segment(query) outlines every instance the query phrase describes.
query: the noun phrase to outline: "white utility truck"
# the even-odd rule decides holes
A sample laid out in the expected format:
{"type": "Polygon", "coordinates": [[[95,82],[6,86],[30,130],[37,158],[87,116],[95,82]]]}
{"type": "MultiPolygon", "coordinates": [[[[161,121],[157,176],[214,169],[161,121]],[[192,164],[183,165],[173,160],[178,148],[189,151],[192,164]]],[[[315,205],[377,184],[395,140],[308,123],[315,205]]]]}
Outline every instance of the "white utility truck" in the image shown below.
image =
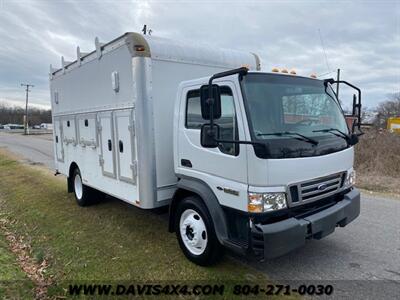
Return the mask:
{"type": "Polygon", "coordinates": [[[212,264],[219,258],[223,247],[261,259],[277,257],[305,244],[307,239],[319,239],[333,232],[337,226],[343,227],[356,218],[360,210],[360,194],[353,186],[355,178],[353,167],[354,145],[359,140],[354,132],[360,125],[361,92],[353,86],[359,93],[349,120],[353,120],[353,126],[348,128],[345,116],[330,84],[340,84],[331,79],[323,80],[291,74],[286,71],[265,73],[260,71],[260,60],[255,54],[175,42],[165,39],[133,33],[127,33],[104,45],[96,38],[94,52],[82,53],[78,46],[76,61],[68,62],[62,58],[62,68],[56,69],[50,68],[50,84],[54,131],[54,147],[56,172],[67,175],[68,192],[74,192],[78,204],[82,206],[92,204],[108,194],[146,210],[169,205],[169,230],[176,233],[181,248],[189,259],[200,265],[212,264]]]}

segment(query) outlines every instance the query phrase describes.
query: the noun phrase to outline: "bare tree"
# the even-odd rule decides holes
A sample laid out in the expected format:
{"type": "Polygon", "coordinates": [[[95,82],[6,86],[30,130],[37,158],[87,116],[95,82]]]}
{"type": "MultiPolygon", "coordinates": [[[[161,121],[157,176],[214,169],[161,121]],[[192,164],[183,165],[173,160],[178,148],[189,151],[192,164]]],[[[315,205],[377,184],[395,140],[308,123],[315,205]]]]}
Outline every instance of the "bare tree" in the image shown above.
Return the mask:
{"type": "Polygon", "coordinates": [[[400,92],[396,93],[395,93],[388,96],[388,100],[385,101],[380,103],[377,108],[377,113],[378,111],[377,117],[375,121],[375,125],[378,127],[383,128],[381,127],[386,127],[387,119],[391,117],[400,117],[400,92]]]}
{"type": "MultiPolygon", "coordinates": [[[[23,124],[23,117],[25,113],[24,109],[21,107],[6,106],[6,105],[0,103],[0,124],[6,124],[10,123],[15,124],[23,124]]],[[[51,114],[51,110],[46,110],[34,108],[30,108],[29,111],[30,118],[29,123],[30,126],[37,125],[44,123],[52,123],[51,114]]]]}

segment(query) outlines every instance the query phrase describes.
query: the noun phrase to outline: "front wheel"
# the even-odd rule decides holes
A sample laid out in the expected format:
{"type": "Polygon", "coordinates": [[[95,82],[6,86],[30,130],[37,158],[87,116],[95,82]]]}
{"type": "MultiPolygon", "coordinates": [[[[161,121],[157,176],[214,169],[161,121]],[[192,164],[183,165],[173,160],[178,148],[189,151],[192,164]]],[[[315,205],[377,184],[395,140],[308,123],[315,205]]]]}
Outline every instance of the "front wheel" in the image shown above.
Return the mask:
{"type": "Polygon", "coordinates": [[[182,200],[179,204],[177,210],[175,222],[175,231],[181,248],[187,258],[198,265],[205,266],[214,264],[221,257],[222,247],[217,239],[211,218],[207,209],[201,199],[195,196],[191,196],[182,200]]]}

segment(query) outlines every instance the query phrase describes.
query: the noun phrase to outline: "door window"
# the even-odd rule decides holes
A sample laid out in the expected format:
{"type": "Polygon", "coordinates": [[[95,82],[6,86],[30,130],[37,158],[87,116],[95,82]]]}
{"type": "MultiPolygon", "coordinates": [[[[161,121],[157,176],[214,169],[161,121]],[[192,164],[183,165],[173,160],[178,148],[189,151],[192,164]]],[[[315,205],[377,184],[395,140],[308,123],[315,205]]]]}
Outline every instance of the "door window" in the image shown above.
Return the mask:
{"type": "MultiPolygon", "coordinates": [[[[215,119],[215,123],[220,126],[220,139],[227,140],[237,140],[238,133],[234,102],[232,91],[229,87],[223,86],[225,87],[221,87],[221,116],[219,119],[215,119]]],[[[195,129],[200,130],[203,124],[210,122],[203,119],[201,115],[200,96],[199,89],[189,91],[187,95],[186,118],[185,126],[189,129],[195,129]]],[[[238,156],[239,152],[238,144],[228,143],[219,143],[219,150],[226,154],[238,156]]]]}

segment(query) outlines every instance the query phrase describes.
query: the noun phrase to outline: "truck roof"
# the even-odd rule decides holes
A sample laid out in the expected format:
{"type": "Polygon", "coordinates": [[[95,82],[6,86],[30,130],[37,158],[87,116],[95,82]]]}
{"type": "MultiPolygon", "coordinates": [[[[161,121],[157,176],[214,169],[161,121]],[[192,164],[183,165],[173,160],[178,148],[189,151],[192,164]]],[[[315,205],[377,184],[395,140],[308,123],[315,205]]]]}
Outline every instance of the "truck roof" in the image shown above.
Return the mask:
{"type": "Polygon", "coordinates": [[[76,59],[73,61],[67,61],[61,56],[61,68],[53,68],[50,64],[50,79],[61,74],[71,71],[71,70],[91,61],[97,59],[109,52],[122,46],[127,45],[133,56],[151,57],[153,59],[178,62],[219,67],[228,67],[236,68],[242,65],[249,65],[250,69],[260,70],[260,61],[259,56],[253,53],[229,49],[224,49],[194,41],[187,42],[177,41],[159,37],[139,34],[134,32],[128,32],[107,43],[101,43],[97,37],[95,40],[95,50],[88,53],[81,52],[79,45],[76,50],[76,59]]]}
{"type": "MultiPolygon", "coordinates": [[[[294,74],[276,72],[272,72],[258,71],[260,70],[253,71],[253,70],[248,72],[249,74],[256,73],[263,74],[267,74],[279,76],[288,76],[296,78],[306,78],[312,80],[322,80],[322,79],[310,77],[294,74]]],[[[209,78],[214,74],[210,74],[210,76],[203,77],[185,81],[180,84],[182,85],[186,85],[191,84],[195,85],[200,84],[207,84],[209,80],[209,78]]],[[[236,75],[233,75],[229,76],[215,79],[215,82],[221,81],[233,76],[238,76],[236,75]]]]}

